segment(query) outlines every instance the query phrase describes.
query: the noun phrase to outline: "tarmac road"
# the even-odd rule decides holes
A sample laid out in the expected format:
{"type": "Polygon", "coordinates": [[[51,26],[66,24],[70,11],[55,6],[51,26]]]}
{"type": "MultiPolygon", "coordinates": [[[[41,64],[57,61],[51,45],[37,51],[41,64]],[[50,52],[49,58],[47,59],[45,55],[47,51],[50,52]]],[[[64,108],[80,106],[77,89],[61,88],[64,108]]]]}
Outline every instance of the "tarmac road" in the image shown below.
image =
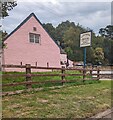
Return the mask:
{"type": "Polygon", "coordinates": [[[110,109],[109,109],[103,112],[99,113],[92,117],[85,120],[102,120],[103,117],[103,120],[108,120],[109,117],[109,120],[113,120],[113,108],[112,108],[110,109]],[[105,119],[106,118],[108,119],[105,119]]]}
{"type": "MultiPolygon", "coordinates": [[[[111,71],[109,71],[105,70],[107,71],[103,70],[105,71],[100,71],[100,74],[103,74],[103,75],[101,75],[101,79],[105,80],[106,78],[106,80],[109,79],[113,79],[113,70],[111,71]],[[105,74],[109,74],[108,75],[104,75],[105,74]]],[[[97,71],[93,71],[93,74],[97,73],[97,71]]],[[[93,75],[93,77],[97,77],[97,75],[93,75]]]]}

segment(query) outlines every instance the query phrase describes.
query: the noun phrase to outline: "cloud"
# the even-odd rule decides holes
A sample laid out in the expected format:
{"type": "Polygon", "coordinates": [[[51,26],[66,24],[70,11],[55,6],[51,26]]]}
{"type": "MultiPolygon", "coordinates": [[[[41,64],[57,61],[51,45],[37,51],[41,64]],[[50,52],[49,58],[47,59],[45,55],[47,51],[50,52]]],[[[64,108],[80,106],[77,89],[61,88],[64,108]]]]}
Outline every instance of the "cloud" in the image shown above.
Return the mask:
{"type": "MultiPolygon", "coordinates": [[[[51,2],[55,4],[59,2],[69,2],[67,3],[72,2],[112,2],[112,0],[38,0],[38,2],[51,2]]],[[[27,0],[27,2],[37,2],[37,0],[27,0]]],[[[18,0],[16,1],[22,2],[26,2],[26,0],[18,0]]]]}
{"type": "Polygon", "coordinates": [[[21,2],[26,0],[19,0],[17,5],[13,10],[9,12],[9,16],[4,19],[3,21],[4,29],[9,33],[20,23],[32,12],[34,12],[38,18],[42,23],[51,23],[55,26],[56,26],[63,21],[69,20],[75,22],[75,24],[80,23],[82,26],[91,28],[92,29],[97,33],[97,32],[100,28],[110,24],[111,8],[111,3],[109,2],[63,2],[66,0],[62,0],[62,2],[59,1],[61,0],[50,0],[47,2],[45,2],[49,0],[41,0],[43,2],[36,2],[36,0],[31,0],[33,1],[29,0],[26,2],[21,2]]]}

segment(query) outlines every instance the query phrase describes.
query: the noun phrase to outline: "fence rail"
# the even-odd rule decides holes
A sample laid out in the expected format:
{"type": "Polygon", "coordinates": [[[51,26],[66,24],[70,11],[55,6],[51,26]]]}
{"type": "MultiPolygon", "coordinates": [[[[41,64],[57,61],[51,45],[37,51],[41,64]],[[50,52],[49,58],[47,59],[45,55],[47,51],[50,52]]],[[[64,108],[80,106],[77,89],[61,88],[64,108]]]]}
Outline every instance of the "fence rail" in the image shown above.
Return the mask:
{"type": "Polygon", "coordinates": [[[82,77],[81,81],[82,79],[83,83],[86,79],[87,81],[89,76],[89,79],[95,80],[99,80],[100,78],[100,70],[99,68],[93,69],[89,68],[91,69],[81,68],[82,69],[78,68],[67,68],[61,67],[63,68],[49,67],[42,67],[32,66],[29,64],[25,64],[27,65],[2,65],[3,68],[25,68],[25,70],[26,74],[10,74],[12,73],[7,74],[3,74],[3,78],[5,79],[7,77],[25,77],[25,81],[24,82],[8,83],[2,84],[3,87],[10,86],[12,86],[25,85],[27,89],[32,88],[32,84],[39,84],[54,83],[61,83],[63,85],[64,83],[73,82],[77,80],[67,80],[65,79],[67,75],[68,76],[80,76],[82,77]],[[55,80],[43,81],[32,81],[32,77],[36,77],[36,76],[38,77],[51,76],[49,77],[58,76],[62,79],[59,80],[55,80]],[[35,74],[31,72],[32,69],[41,70],[39,69],[46,70],[58,70],[61,72],[57,74],[52,74],[52,71],[49,75],[48,73],[46,74],[35,74]],[[69,74],[71,73],[66,73],[66,71],[73,71],[71,70],[76,71],[80,71],[79,75],[78,73],[74,74],[73,73],[69,74]],[[94,74],[97,77],[93,78],[94,74]],[[96,73],[93,73],[93,71],[96,71],[96,73]]]}
{"type": "MultiPolygon", "coordinates": [[[[29,67],[32,69],[41,69],[54,70],[83,70],[83,68],[67,68],[61,67],[63,68],[53,67],[44,67],[32,66],[29,64],[24,65],[2,65],[3,68],[26,68],[27,66],[28,65],[30,65],[29,67]]],[[[86,69],[88,71],[92,70],[93,71],[97,71],[97,68],[92,69],[90,68],[86,69]]]]}

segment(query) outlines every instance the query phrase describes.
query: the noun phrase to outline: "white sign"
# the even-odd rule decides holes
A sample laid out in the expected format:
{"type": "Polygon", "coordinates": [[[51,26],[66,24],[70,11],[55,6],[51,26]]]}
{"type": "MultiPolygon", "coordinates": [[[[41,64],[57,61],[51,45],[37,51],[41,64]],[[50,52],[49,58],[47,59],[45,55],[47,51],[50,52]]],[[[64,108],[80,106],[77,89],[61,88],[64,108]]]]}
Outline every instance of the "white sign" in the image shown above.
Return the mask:
{"type": "Polygon", "coordinates": [[[80,47],[92,46],[91,45],[91,32],[85,32],[87,33],[82,33],[80,36],[80,47]]]}

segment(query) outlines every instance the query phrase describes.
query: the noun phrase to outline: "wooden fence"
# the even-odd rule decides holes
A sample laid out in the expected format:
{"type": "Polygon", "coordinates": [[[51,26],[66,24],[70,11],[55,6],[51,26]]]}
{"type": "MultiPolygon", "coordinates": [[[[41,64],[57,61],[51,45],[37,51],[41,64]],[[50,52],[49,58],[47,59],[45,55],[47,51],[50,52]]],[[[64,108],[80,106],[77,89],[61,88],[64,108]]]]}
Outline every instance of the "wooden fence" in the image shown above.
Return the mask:
{"type": "Polygon", "coordinates": [[[93,80],[99,80],[100,78],[100,69],[96,68],[97,69],[89,69],[81,68],[83,69],[75,68],[67,68],[61,67],[63,68],[49,67],[42,67],[32,66],[29,64],[25,64],[27,65],[2,65],[3,68],[21,68],[19,69],[24,68],[25,70],[25,74],[3,74],[4,79],[5,77],[9,77],[9,78],[13,76],[16,77],[21,77],[19,76],[25,77],[25,81],[23,82],[10,83],[6,84],[2,84],[3,88],[4,87],[12,86],[25,85],[27,89],[32,88],[32,84],[39,84],[54,83],[61,83],[63,85],[65,83],[70,82],[74,82],[74,80],[67,80],[65,79],[67,75],[68,76],[79,76],[83,77],[80,79],[84,82],[86,80],[92,79],[93,80]],[[54,76],[58,76],[62,79],[59,80],[55,80],[43,81],[32,81],[32,77],[34,77],[35,76],[40,77],[49,76],[53,77],[54,76]],[[35,74],[31,72],[32,69],[41,70],[39,69],[44,70],[51,70],[51,72],[50,73],[42,74],[35,73],[37,74],[35,74]],[[70,73],[66,73],[66,71],[81,71],[78,73],[74,74],[70,73]],[[59,73],[55,74],[54,75],[52,71],[60,71],[59,73]],[[96,71],[96,73],[93,73],[93,71],[96,71]],[[92,77],[95,76],[97,77],[92,77]]]}

